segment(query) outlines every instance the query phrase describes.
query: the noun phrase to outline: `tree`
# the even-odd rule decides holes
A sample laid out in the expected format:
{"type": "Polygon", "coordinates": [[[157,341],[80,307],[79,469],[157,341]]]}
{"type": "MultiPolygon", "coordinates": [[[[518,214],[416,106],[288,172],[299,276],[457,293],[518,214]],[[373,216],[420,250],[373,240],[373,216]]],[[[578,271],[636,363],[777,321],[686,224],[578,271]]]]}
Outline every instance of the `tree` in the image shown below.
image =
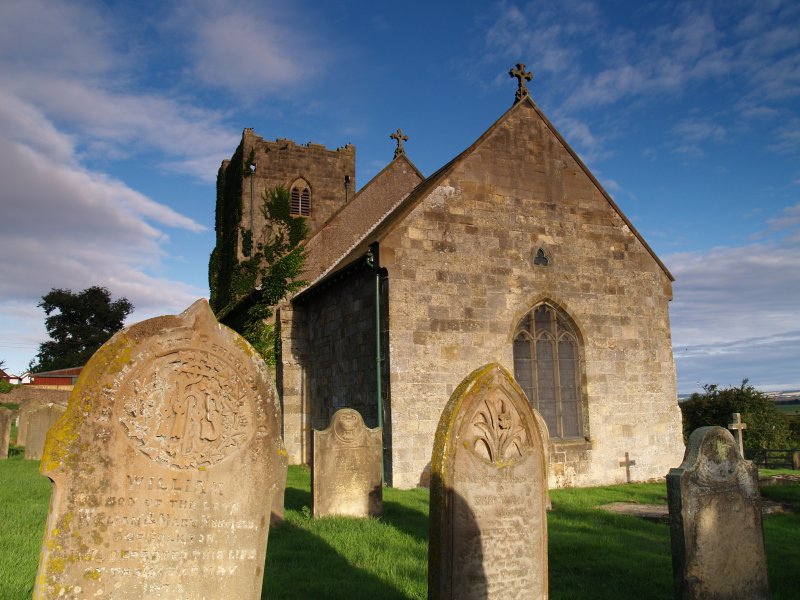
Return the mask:
{"type": "Polygon", "coordinates": [[[684,435],[688,438],[692,431],[703,426],[717,425],[726,428],[731,422],[732,414],[736,412],[741,413],[742,421],[748,425],[743,435],[745,451],[748,457],[752,457],[758,450],[767,448],[776,449],[786,448],[791,438],[788,422],[775,406],[774,402],[765,395],[748,384],[748,380],[744,379],[740,387],[720,388],[716,385],[703,385],[704,394],[695,393],[686,401],[680,404],[683,416],[683,425],[684,435]]]}
{"type": "Polygon", "coordinates": [[[80,366],[86,363],[91,357],[111,336],[122,328],[124,319],[131,313],[134,307],[125,297],[112,302],[109,290],[103,287],[93,286],[75,294],[69,289],[53,289],[42,297],[42,301],[38,305],[46,312],[45,326],[51,339],[41,344],[36,358],[30,364],[31,371],[45,371],[80,366]]]}

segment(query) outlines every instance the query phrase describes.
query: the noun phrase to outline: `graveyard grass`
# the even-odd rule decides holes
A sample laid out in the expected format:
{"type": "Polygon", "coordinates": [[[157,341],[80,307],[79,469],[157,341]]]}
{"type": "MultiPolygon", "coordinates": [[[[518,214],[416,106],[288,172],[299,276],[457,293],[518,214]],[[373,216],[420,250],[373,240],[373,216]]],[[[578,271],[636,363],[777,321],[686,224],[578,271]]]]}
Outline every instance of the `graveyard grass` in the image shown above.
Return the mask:
{"type": "MultiPolygon", "coordinates": [[[[427,538],[428,490],[384,490],[384,516],[380,519],[327,518],[313,521],[310,516],[310,474],[306,468],[290,466],[285,499],[286,520],[270,530],[263,599],[341,598],[351,600],[363,599],[426,598],[427,585],[427,538]]],[[[663,482],[551,491],[554,510],[548,514],[550,599],[672,598],[672,585],[669,526],[596,510],[597,505],[622,501],[665,505],[667,491],[663,482]]],[[[38,473],[38,462],[14,458],[0,462],[0,599],[30,599],[49,502],[50,482],[38,473]]],[[[795,565],[800,564],[800,483],[764,487],[763,496],[792,505],[792,513],[771,515],[764,518],[771,589],[775,600],[797,598],[795,565]]]]}

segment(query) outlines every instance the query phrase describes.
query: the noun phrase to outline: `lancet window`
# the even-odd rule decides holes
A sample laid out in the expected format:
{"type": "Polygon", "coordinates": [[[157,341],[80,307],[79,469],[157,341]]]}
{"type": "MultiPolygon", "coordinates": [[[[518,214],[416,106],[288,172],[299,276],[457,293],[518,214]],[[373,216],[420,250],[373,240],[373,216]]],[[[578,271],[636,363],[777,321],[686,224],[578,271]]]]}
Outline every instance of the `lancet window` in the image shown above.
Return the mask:
{"type": "Polygon", "coordinates": [[[520,322],[514,334],[513,349],[515,378],[525,392],[532,406],[539,411],[547,424],[552,438],[576,438],[584,436],[582,413],[581,368],[579,339],[572,323],[564,313],[549,303],[543,302],[534,307],[520,322]]]}

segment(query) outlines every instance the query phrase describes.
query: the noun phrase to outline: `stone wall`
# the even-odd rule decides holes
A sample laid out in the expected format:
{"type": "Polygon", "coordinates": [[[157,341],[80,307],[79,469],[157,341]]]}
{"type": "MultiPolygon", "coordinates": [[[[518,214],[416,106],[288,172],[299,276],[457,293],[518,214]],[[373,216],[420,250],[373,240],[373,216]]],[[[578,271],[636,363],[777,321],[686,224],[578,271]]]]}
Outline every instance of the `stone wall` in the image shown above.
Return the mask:
{"type": "MultiPolygon", "coordinates": [[[[319,144],[300,145],[286,139],[269,141],[255,135],[252,129],[244,129],[242,141],[243,159],[246,167],[252,151],[253,160],[257,165],[251,188],[251,177],[245,177],[242,186],[242,214],[241,227],[254,230],[253,243],[261,242],[268,225],[260,210],[263,190],[282,186],[288,190],[298,178],[304,179],[311,187],[311,214],[306,220],[310,234],[317,230],[331,215],[346,204],[345,176],[350,177],[347,194],[351,199],[355,192],[355,146],[347,145],[336,150],[330,150],[319,144]],[[256,204],[251,204],[251,190],[256,204]]],[[[239,260],[245,258],[241,252],[240,239],[239,260]]]]}
{"type": "Polygon", "coordinates": [[[637,465],[630,470],[633,481],[661,477],[682,457],[683,448],[668,316],[671,279],[533,107],[525,103],[513,111],[463,158],[381,242],[381,255],[392,289],[389,307],[392,403],[394,484],[403,488],[425,482],[434,435],[441,411],[458,382],[478,365],[498,361],[513,373],[512,337],[516,324],[537,303],[546,299],[572,317],[581,339],[582,392],[588,412],[588,438],[567,442],[556,441],[551,463],[551,485],[566,486],[625,482],[626,470],[619,465],[628,451],[637,465]],[[541,247],[551,260],[548,266],[533,265],[533,258],[541,247]]]}
{"type": "MultiPolygon", "coordinates": [[[[370,429],[378,425],[376,392],[375,299],[375,275],[373,270],[363,266],[357,266],[340,279],[323,287],[321,293],[312,294],[291,306],[282,306],[278,317],[283,356],[278,385],[283,400],[284,420],[284,436],[291,463],[296,464],[310,461],[310,429],[326,429],[335,410],[344,407],[357,409],[370,429]]],[[[384,388],[388,387],[388,378],[384,375],[384,388]]]]}
{"type": "Polygon", "coordinates": [[[66,406],[71,392],[72,386],[39,386],[25,385],[14,388],[7,394],[2,396],[3,402],[17,403],[22,405],[31,400],[43,403],[51,402],[59,405],[66,406]]]}

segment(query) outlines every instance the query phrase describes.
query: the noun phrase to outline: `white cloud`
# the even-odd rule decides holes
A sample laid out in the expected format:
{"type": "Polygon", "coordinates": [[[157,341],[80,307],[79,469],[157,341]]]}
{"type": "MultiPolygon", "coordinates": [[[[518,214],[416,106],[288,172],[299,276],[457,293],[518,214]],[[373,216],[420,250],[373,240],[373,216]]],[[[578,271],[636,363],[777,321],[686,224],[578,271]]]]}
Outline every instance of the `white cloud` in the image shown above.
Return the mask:
{"type": "Polygon", "coordinates": [[[723,141],[726,136],[726,130],[723,126],[704,120],[684,120],[673,127],[673,132],[685,140],[694,141],[704,141],[709,140],[717,142],[723,141]]]}
{"type": "MultiPolygon", "coordinates": [[[[704,252],[675,254],[665,258],[665,262],[675,276],[674,295],[670,310],[676,362],[683,385],[698,389],[700,383],[738,384],[743,377],[751,377],[756,386],[794,387],[800,379],[797,367],[800,362],[800,333],[797,329],[800,315],[800,238],[781,242],[767,241],[741,247],[717,248],[704,252]]],[[[784,227],[797,227],[793,213],[787,213],[781,222],[784,227]]]]}
{"type": "Polygon", "coordinates": [[[288,6],[276,3],[242,2],[235,5],[223,5],[215,2],[202,1],[187,3],[177,10],[170,25],[173,31],[178,31],[187,37],[188,52],[192,62],[191,73],[206,85],[213,88],[223,88],[252,100],[279,90],[283,93],[290,89],[306,86],[322,71],[332,55],[330,46],[315,38],[310,21],[312,14],[306,13],[301,16],[293,12],[288,6]]]}

